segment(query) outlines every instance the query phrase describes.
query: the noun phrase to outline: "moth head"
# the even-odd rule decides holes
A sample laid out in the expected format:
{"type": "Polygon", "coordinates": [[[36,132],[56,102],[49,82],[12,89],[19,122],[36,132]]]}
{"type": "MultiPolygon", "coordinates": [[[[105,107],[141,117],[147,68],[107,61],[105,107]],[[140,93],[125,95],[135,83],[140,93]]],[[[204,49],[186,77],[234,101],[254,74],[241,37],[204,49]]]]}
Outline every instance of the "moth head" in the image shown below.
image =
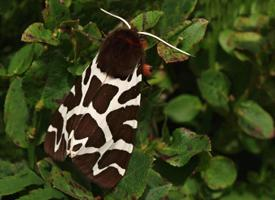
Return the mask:
{"type": "MultiPolygon", "coordinates": [[[[163,43],[171,48],[176,50],[188,56],[193,56],[187,52],[180,49],[176,47],[165,41],[159,37],[155,35],[148,32],[141,31],[137,31],[137,32],[140,36],[139,35],[140,40],[140,44],[141,44],[143,48],[146,47],[145,41],[143,36],[149,36],[154,38],[163,43]]],[[[116,18],[120,20],[127,26],[129,30],[136,30],[131,27],[131,26],[126,20],[119,16],[109,12],[101,8],[100,9],[101,11],[116,18]]]]}

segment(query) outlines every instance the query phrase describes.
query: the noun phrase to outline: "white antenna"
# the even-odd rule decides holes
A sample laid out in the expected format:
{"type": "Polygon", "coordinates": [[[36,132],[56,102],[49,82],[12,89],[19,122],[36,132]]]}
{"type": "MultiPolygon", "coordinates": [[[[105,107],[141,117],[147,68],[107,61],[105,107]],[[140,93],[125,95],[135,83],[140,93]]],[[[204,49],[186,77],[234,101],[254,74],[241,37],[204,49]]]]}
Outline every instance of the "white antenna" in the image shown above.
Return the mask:
{"type": "MultiPolygon", "coordinates": [[[[139,34],[153,37],[154,38],[165,44],[171,48],[176,50],[188,56],[192,56],[192,55],[176,47],[165,41],[157,36],[147,32],[143,32],[142,31],[138,32],[139,34]]],[[[107,14],[119,19],[126,25],[127,25],[128,28],[131,29],[131,27],[129,23],[124,19],[121,17],[111,13],[107,11],[102,8],[100,8],[101,11],[107,14]]]]}
{"type": "Polygon", "coordinates": [[[107,11],[102,8],[100,8],[101,11],[107,14],[119,19],[126,25],[127,25],[128,28],[131,29],[131,27],[129,23],[124,19],[121,17],[111,13],[107,11]]]}
{"type": "Polygon", "coordinates": [[[176,47],[165,41],[157,36],[147,32],[137,32],[140,34],[150,36],[156,39],[170,47],[188,56],[192,56],[192,55],[176,47]]]}

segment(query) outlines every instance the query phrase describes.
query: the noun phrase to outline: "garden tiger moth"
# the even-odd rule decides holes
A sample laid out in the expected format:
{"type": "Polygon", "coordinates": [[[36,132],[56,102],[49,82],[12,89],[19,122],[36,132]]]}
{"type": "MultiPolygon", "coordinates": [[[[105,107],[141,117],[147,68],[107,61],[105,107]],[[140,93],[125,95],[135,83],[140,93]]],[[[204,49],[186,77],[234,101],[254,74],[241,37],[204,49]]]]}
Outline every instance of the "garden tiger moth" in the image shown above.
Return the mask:
{"type": "Polygon", "coordinates": [[[142,78],[142,72],[149,73],[149,65],[144,64],[144,45],[139,35],[146,35],[151,36],[163,42],[169,46],[183,53],[188,54],[153,35],[146,32],[139,32],[131,27],[124,19],[120,17],[101,9],[102,11],[123,21],[128,27],[128,29],[119,28],[106,37],[98,53],[90,65],[86,68],[81,77],[78,78],[63,102],[55,113],[48,129],[45,139],[44,146],[45,152],[55,160],[62,161],[68,156],[72,159],[73,163],[79,168],[81,172],[93,182],[104,188],[111,188],[115,186],[125,174],[134,146],[134,134],[137,128],[137,114],[139,109],[141,97],[140,89],[142,78]]]}

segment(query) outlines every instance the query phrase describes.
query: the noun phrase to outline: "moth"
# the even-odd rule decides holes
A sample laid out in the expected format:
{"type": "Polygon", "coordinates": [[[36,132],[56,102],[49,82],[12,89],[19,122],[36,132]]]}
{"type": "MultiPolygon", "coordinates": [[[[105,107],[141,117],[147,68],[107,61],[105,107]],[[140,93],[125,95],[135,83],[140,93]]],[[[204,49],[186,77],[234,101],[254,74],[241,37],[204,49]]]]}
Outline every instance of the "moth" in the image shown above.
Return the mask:
{"type": "Polygon", "coordinates": [[[72,161],[84,175],[94,183],[103,188],[113,188],[121,179],[125,174],[134,146],[133,146],[136,130],[138,125],[137,116],[140,105],[141,97],[140,89],[142,80],[142,67],[144,63],[144,51],[140,35],[145,35],[154,37],[169,46],[185,54],[190,55],[179,49],[164,41],[156,36],[146,32],[139,32],[132,28],[127,21],[118,16],[101,9],[104,12],[119,19],[126,24],[128,28],[121,28],[114,31],[108,35],[102,44],[97,54],[90,65],[86,68],[81,77],[78,78],[63,102],[54,114],[46,135],[44,145],[45,152],[56,161],[64,161],[66,157],[70,157],[72,161]]]}

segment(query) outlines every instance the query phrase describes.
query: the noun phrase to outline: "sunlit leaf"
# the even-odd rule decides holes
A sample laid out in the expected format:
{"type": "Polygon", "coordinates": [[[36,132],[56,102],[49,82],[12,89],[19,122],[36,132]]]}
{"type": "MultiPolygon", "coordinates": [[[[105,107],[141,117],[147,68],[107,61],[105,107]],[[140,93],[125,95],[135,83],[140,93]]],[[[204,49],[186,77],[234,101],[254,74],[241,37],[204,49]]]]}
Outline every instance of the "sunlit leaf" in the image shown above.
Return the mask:
{"type": "Polygon", "coordinates": [[[59,41],[55,36],[51,30],[45,28],[43,23],[37,23],[39,22],[31,24],[27,29],[26,29],[22,35],[21,40],[25,42],[39,42],[49,44],[55,46],[59,45],[59,41]]]}

